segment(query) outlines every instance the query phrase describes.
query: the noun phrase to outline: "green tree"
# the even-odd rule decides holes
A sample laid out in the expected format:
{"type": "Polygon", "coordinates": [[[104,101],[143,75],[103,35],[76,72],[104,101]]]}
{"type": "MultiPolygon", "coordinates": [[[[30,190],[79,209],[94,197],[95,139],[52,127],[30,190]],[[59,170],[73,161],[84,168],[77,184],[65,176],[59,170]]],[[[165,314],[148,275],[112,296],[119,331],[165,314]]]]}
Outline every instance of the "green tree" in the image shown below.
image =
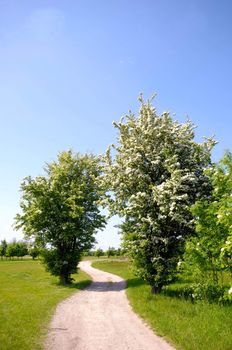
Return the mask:
{"type": "Polygon", "coordinates": [[[220,256],[222,267],[230,272],[232,277],[232,154],[230,151],[226,151],[224,156],[222,160],[218,163],[217,169],[213,176],[214,176],[213,181],[216,193],[217,193],[217,199],[219,203],[217,216],[219,225],[222,225],[227,234],[223,244],[222,244],[220,256]]]}
{"type": "Polygon", "coordinates": [[[68,151],[59,154],[58,160],[46,165],[45,170],[47,175],[34,178],[27,177],[23,182],[21,186],[22,196],[21,204],[22,214],[16,215],[16,229],[23,228],[26,237],[34,239],[36,245],[42,245],[47,248],[43,250],[43,258],[48,270],[54,275],[59,276],[61,283],[69,283],[71,280],[71,274],[77,272],[77,265],[84,251],[89,250],[95,242],[94,235],[97,229],[101,228],[105,225],[105,220],[98,207],[98,202],[102,194],[97,179],[101,172],[98,158],[91,155],[86,155],[82,156],[68,151]]]}
{"type": "Polygon", "coordinates": [[[26,244],[26,242],[18,241],[17,243],[16,241],[15,248],[15,256],[23,258],[22,257],[28,254],[27,242],[26,244]]]}
{"type": "Polygon", "coordinates": [[[16,256],[17,252],[16,240],[11,241],[13,242],[8,243],[6,251],[6,257],[9,257],[11,260],[11,258],[16,256]]]}
{"type": "Polygon", "coordinates": [[[116,254],[117,253],[115,248],[114,247],[110,247],[106,250],[106,254],[108,258],[112,256],[115,256],[116,254]]]}
{"type": "Polygon", "coordinates": [[[14,257],[22,257],[28,254],[27,243],[22,241],[16,241],[15,239],[7,245],[6,252],[6,256],[11,258],[14,257]]]}
{"type": "Polygon", "coordinates": [[[137,273],[152,286],[152,292],[159,293],[163,285],[167,284],[173,279],[178,261],[183,252],[185,238],[193,233],[192,220],[192,215],[189,209],[196,199],[203,195],[207,195],[210,191],[210,184],[208,176],[204,174],[204,170],[210,163],[210,154],[215,141],[209,138],[201,144],[194,141],[194,126],[189,120],[185,123],[181,124],[173,120],[170,114],[166,112],[159,116],[150,101],[146,102],[140,97],[141,106],[138,117],[130,113],[113,125],[118,129],[118,143],[113,146],[113,157],[109,148],[104,159],[105,165],[105,175],[102,180],[109,191],[105,202],[109,207],[112,214],[118,214],[125,219],[121,227],[127,249],[135,264],[137,273]]]}
{"type": "Polygon", "coordinates": [[[118,256],[122,256],[123,254],[123,250],[120,248],[119,247],[116,251],[116,255],[118,256]]]}
{"type": "Polygon", "coordinates": [[[0,248],[0,253],[1,259],[4,257],[6,257],[7,243],[5,239],[1,241],[0,248]]]}
{"type": "Polygon", "coordinates": [[[30,256],[31,256],[33,260],[37,258],[40,254],[41,253],[39,248],[35,246],[31,246],[33,247],[30,247],[28,251],[30,256]]]}
{"type": "Polygon", "coordinates": [[[96,250],[94,254],[95,256],[99,258],[99,257],[104,255],[104,254],[103,250],[99,248],[99,249],[96,250]]]}
{"type": "Polygon", "coordinates": [[[218,271],[226,269],[232,272],[232,154],[228,150],[221,161],[215,164],[206,171],[211,180],[213,188],[211,196],[207,200],[203,199],[196,202],[192,209],[192,212],[195,217],[196,230],[197,235],[188,242],[185,257],[186,262],[193,268],[197,267],[199,271],[203,272],[202,270],[210,272],[213,280],[216,284],[218,281],[218,271]]]}

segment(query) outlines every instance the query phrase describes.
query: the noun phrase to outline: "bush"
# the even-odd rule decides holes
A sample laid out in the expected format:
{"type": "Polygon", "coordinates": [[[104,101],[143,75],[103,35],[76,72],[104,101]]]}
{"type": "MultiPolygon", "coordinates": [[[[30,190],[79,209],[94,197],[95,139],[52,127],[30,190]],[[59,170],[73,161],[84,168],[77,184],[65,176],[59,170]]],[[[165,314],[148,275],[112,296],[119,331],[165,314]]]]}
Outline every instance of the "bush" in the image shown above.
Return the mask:
{"type": "Polygon", "coordinates": [[[33,260],[39,256],[40,254],[40,249],[36,247],[33,247],[29,249],[29,254],[32,258],[33,260]]]}
{"type": "Polygon", "coordinates": [[[206,301],[210,303],[231,304],[232,304],[232,287],[228,292],[228,288],[214,283],[196,283],[185,287],[179,288],[174,291],[169,291],[168,288],[165,292],[165,294],[172,295],[176,295],[177,297],[184,298],[193,302],[200,301],[206,301]]]}
{"type": "Polygon", "coordinates": [[[221,297],[219,301],[224,305],[232,305],[232,286],[228,291],[227,288],[224,292],[223,296],[221,297]]]}
{"type": "Polygon", "coordinates": [[[63,277],[63,279],[60,279],[60,282],[65,284],[66,283],[71,283],[72,279],[70,275],[77,272],[77,261],[80,261],[80,256],[78,251],[72,252],[74,253],[67,252],[65,256],[57,249],[45,250],[41,251],[42,260],[46,267],[47,271],[49,271],[54,275],[63,277]]]}

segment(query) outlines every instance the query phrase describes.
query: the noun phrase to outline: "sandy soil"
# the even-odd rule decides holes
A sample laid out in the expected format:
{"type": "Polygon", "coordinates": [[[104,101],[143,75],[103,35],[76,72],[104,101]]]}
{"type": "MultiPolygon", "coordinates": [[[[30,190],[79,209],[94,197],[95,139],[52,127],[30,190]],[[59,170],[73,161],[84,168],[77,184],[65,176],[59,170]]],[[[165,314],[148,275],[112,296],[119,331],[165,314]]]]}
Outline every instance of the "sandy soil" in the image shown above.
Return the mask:
{"type": "Polygon", "coordinates": [[[161,338],[155,335],[152,331],[132,310],[128,302],[125,292],[125,281],[119,277],[93,268],[88,260],[80,263],[80,268],[92,277],[93,281],[90,286],[62,302],[57,308],[50,326],[49,334],[46,342],[45,349],[50,350],[116,350],[169,350],[174,349],[161,338]]]}

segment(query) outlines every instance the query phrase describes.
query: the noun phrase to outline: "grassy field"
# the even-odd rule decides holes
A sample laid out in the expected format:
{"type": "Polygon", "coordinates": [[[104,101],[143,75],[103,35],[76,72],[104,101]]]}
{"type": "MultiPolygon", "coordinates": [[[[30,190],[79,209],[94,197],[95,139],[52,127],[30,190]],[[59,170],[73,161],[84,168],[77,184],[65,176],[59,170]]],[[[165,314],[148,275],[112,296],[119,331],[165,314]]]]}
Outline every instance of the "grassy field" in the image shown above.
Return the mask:
{"type": "Polygon", "coordinates": [[[43,266],[37,261],[27,260],[23,261],[0,261],[0,350],[10,350],[14,349],[27,350],[34,349],[32,350],[42,349],[44,338],[47,332],[49,322],[56,306],[61,300],[69,296],[78,289],[85,287],[90,281],[89,276],[81,272],[73,276],[76,282],[70,287],[61,286],[57,284],[57,278],[51,276],[45,271],[43,266]]]}
{"type": "Polygon", "coordinates": [[[127,294],[133,309],[144,319],[148,322],[158,335],[163,336],[178,349],[191,350],[232,350],[232,308],[218,305],[199,302],[194,304],[189,301],[165,295],[151,295],[149,286],[140,279],[137,278],[131,273],[128,262],[106,261],[93,262],[94,267],[119,275],[128,281],[127,294]]]}

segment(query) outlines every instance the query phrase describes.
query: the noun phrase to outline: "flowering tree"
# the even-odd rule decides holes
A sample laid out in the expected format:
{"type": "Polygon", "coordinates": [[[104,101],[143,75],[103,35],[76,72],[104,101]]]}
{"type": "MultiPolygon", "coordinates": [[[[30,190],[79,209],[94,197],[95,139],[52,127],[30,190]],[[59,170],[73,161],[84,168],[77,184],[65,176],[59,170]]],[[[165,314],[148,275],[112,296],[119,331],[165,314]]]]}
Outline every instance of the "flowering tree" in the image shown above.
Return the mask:
{"type": "Polygon", "coordinates": [[[210,188],[209,178],[204,173],[204,169],[210,164],[210,154],[215,141],[209,138],[201,144],[194,142],[194,125],[189,121],[183,124],[173,120],[170,114],[166,112],[159,116],[149,100],[147,103],[140,97],[141,106],[138,117],[130,113],[123,118],[119,122],[114,124],[118,131],[118,143],[114,146],[114,158],[109,148],[104,159],[105,165],[105,175],[103,180],[109,191],[106,201],[112,214],[117,213],[125,219],[121,227],[127,249],[135,264],[137,273],[149,283],[155,293],[160,292],[161,288],[172,280],[180,254],[182,254],[185,237],[192,233],[192,216],[189,208],[200,196],[209,194],[210,188]]]}
{"type": "Polygon", "coordinates": [[[93,156],[74,154],[70,151],[59,154],[58,161],[45,165],[46,176],[40,176],[34,179],[30,177],[26,178],[21,185],[22,197],[21,205],[22,213],[16,216],[16,228],[23,228],[26,237],[33,237],[37,245],[49,248],[44,250],[43,257],[49,271],[54,275],[59,276],[62,283],[66,283],[70,282],[72,273],[76,272],[78,263],[83,252],[91,248],[95,242],[94,234],[98,228],[103,227],[105,222],[104,217],[99,213],[98,202],[101,197],[102,193],[97,181],[101,171],[97,158],[93,156]]]}

